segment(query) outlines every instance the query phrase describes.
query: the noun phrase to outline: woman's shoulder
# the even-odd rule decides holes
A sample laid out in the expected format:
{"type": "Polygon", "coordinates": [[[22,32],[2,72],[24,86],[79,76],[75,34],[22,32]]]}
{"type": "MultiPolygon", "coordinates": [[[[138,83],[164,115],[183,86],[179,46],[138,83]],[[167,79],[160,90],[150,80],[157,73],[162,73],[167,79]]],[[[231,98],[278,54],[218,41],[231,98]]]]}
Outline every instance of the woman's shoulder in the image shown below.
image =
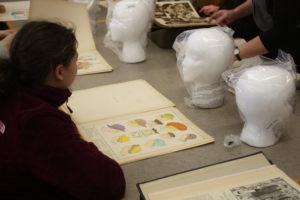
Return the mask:
{"type": "Polygon", "coordinates": [[[66,129],[65,134],[73,134],[78,132],[76,126],[73,122],[70,116],[64,112],[53,106],[46,101],[37,97],[22,93],[14,92],[16,93],[11,94],[9,98],[4,105],[0,107],[0,119],[6,126],[8,131],[9,129],[12,134],[21,133],[22,136],[27,136],[34,133],[39,133],[35,136],[39,135],[44,136],[51,134],[58,134],[62,131],[66,129]]]}
{"type": "Polygon", "coordinates": [[[57,107],[54,106],[50,103],[44,99],[32,94],[18,90],[16,90],[10,97],[8,101],[7,107],[10,107],[11,111],[11,113],[15,115],[19,121],[23,122],[23,124],[28,122],[37,122],[42,120],[46,118],[51,118],[54,120],[61,120],[65,121],[69,123],[72,121],[69,115],[62,111],[57,107]]]}

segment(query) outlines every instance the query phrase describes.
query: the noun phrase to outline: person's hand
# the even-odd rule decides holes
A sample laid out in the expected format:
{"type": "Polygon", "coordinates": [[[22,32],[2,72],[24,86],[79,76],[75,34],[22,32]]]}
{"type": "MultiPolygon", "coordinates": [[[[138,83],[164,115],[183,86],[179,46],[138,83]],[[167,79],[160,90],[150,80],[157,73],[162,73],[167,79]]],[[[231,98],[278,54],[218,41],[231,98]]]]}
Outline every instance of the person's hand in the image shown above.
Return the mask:
{"type": "Polygon", "coordinates": [[[6,10],[5,6],[0,4],[0,13],[5,13],[6,11],[6,10]]]}
{"type": "Polygon", "coordinates": [[[9,49],[12,41],[16,33],[16,31],[14,30],[3,30],[1,31],[0,32],[0,37],[1,43],[9,49]]]}
{"type": "Polygon", "coordinates": [[[15,30],[8,29],[6,30],[0,30],[0,40],[2,40],[9,35],[16,32],[15,30]]]}
{"type": "Polygon", "coordinates": [[[205,5],[207,6],[204,6],[200,9],[199,13],[203,13],[207,16],[209,16],[216,12],[219,8],[219,6],[213,5],[205,5]]]}
{"type": "Polygon", "coordinates": [[[213,19],[217,20],[216,21],[216,24],[219,26],[225,26],[232,23],[233,22],[237,19],[237,17],[234,11],[235,10],[220,10],[216,12],[210,16],[209,22],[213,19]]]}

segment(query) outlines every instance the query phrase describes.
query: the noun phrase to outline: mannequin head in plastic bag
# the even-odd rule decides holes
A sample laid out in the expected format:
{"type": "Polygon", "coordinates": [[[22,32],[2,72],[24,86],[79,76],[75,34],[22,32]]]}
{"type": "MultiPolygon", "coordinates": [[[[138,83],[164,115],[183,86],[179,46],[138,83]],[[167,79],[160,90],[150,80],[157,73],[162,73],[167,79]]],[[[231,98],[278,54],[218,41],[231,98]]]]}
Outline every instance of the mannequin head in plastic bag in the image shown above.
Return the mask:
{"type": "Polygon", "coordinates": [[[197,83],[204,86],[211,85],[219,81],[222,73],[229,67],[233,60],[233,55],[234,45],[232,39],[225,33],[223,31],[211,28],[206,28],[204,29],[200,29],[192,33],[187,39],[186,43],[185,56],[182,62],[182,72],[183,80],[188,83],[197,83]]]}
{"type": "Polygon", "coordinates": [[[113,9],[112,14],[112,18],[109,27],[112,41],[122,42],[122,51],[121,60],[128,63],[134,63],[144,61],[146,58],[145,48],[144,45],[146,42],[146,36],[149,24],[150,19],[150,15],[149,6],[141,0],[125,0],[117,2],[113,9]]]}
{"type": "Polygon", "coordinates": [[[281,133],[282,123],[290,114],[292,111],[292,107],[291,103],[293,99],[295,91],[295,83],[292,74],[286,69],[276,66],[264,66],[260,65],[247,69],[238,80],[235,88],[237,105],[245,122],[240,139],[244,142],[252,146],[259,147],[264,147],[272,145],[276,143],[280,137],[281,133]]]}
{"type": "Polygon", "coordinates": [[[225,85],[221,78],[221,74],[229,67],[233,60],[233,55],[234,47],[233,40],[229,33],[224,33],[225,29],[205,28],[185,32],[178,36],[173,46],[174,49],[179,52],[177,64],[183,80],[190,96],[189,98],[185,98],[185,103],[189,106],[193,107],[195,106],[201,108],[216,108],[223,105],[225,93],[225,85]]]}

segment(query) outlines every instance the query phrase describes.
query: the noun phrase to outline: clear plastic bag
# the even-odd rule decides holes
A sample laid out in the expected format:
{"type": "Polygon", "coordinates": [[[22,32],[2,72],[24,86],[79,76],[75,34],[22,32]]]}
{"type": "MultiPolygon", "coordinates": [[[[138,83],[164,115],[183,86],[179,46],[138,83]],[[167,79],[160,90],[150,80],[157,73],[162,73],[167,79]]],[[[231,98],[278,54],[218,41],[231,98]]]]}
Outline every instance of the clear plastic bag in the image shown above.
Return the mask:
{"type": "Polygon", "coordinates": [[[184,32],[178,35],[173,45],[173,49],[177,52],[177,66],[186,88],[190,96],[185,98],[185,102],[189,107],[210,108],[215,108],[223,105],[223,101],[225,94],[225,84],[220,75],[231,65],[233,58],[234,45],[232,36],[234,31],[227,27],[214,27],[212,28],[206,28],[190,30],[184,32]]]}
{"type": "Polygon", "coordinates": [[[239,135],[235,135],[232,134],[225,136],[224,141],[224,146],[228,148],[232,148],[241,144],[240,137],[239,135]]]}
{"type": "Polygon", "coordinates": [[[244,122],[244,126],[241,135],[241,141],[256,147],[264,147],[272,145],[277,142],[285,128],[285,122],[293,111],[295,103],[296,80],[295,65],[291,56],[285,52],[279,51],[278,57],[274,60],[266,58],[263,59],[261,64],[250,67],[246,67],[242,66],[236,69],[230,70],[223,74],[223,78],[229,85],[235,89],[236,100],[241,117],[244,122]]]}
{"type": "Polygon", "coordinates": [[[131,63],[136,63],[144,61],[146,57],[147,34],[151,27],[154,14],[154,0],[120,0],[118,1],[108,0],[108,11],[106,19],[107,21],[107,27],[108,31],[104,39],[104,45],[114,51],[122,62],[131,63]]]}

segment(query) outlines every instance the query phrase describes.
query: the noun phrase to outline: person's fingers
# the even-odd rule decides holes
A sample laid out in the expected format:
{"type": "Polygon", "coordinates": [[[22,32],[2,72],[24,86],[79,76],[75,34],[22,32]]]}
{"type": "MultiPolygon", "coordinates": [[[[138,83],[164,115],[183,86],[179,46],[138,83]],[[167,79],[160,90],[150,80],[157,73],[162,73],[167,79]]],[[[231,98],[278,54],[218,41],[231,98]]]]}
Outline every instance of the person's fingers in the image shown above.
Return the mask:
{"type": "Polygon", "coordinates": [[[203,13],[207,16],[209,16],[209,11],[208,10],[204,10],[203,13]]]}
{"type": "Polygon", "coordinates": [[[227,26],[226,24],[221,22],[222,23],[217,23],[217,25],[222,27],[227,26]]]}
{"type": "Polygon", "coordinates": [[[225,14],[221,16],[216,19],[216,24],[221,25],[223,25],[223,27],[225,23],[226,25],[226,17],[227,17],[225,14]]]}
{"type": "Polygon", "coordinates": [[[209,14],[210,6],[205,6],[201,8],[199,12],[200,13],[205,13],[203,14],[208,15],[209,14]]]}
{"type": "Polygon", "coordinates": [[[15,32],[10,34],[2,40],[1,41],[3,44],[4,45],[9,49],[12,41],[16,33],[17,32],[15,32]]]}
{"type": "Polygon", "coordinates": [[[205,12],[203,11],[207,8],[204,8],[207,6],[203,6],[199,11],[199,13],[205,12]]]}
{"type": "Polygon", "coordinates": [[[5,31],[1,32],[0,33],[0,39],[3,39],[4,38],[8,35],[10,34],[7,32],[3,32],[5,31]]]}
{"type": "Polygon", "coordinates": [[[208,8],[204,13],[209,16],[210,14],[211,16],[214,12],[214,8],[210,7],[212,8],[208,8]]]}
{"type": "Polygon", "coordinates": [[[0,40],[6,37],[8,34],[9,33],[0,31],[0,40]]]}
{"type": "Polygon", "coordinates": [[[1,30],[0,33],[0,39],[2,39],[8,36],[8,35],[16,33],[16,30],[13,30],[10,29],[6,30],[1,30]]]}
{"type": "Polygon", "coordinates": [[[215,19],[219,18],[222,14],[223,16],[223,12],[221,11],[217,11],[219,12],[216,12],[210,16],[210,18],[215,19]]]}
{"type": "Polygon", "coordinates": [[[213,13],[209,18],[208,22],[210,22],[214,19],[216,19],[216,20],[221,16],[224,14],[220,11],[213,13]]]}
{"type": "Polygon", "coordinates": [[[17,31],[13,29],[9,29],[7,30],[6,30],[9,34],[14,33],[17,31]]]}

